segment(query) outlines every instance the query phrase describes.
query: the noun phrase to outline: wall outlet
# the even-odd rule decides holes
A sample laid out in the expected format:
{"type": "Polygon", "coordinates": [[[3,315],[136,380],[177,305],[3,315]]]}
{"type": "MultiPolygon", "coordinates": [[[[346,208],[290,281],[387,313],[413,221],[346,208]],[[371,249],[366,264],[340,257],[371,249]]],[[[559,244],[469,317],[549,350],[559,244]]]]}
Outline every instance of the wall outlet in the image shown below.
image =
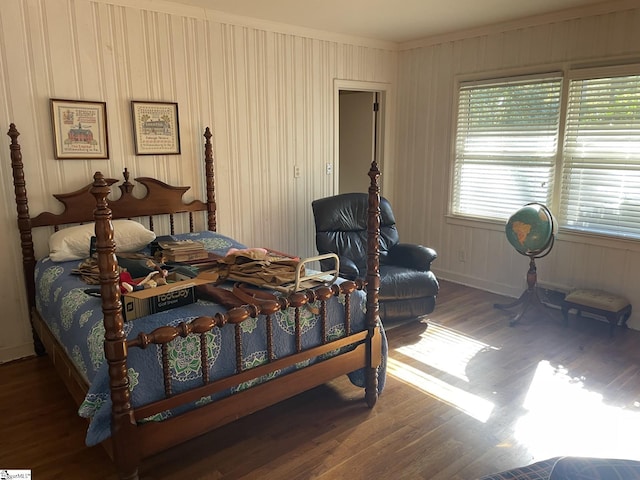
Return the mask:
{"type": "Polygon", "coordinates": [[[301,167],[298,165],[294,165],[294,178],[300,178],[301,176],[301,167]]]}
{"type": "Polygon", "coordinates": [[[332,175],[333,173],[333,164],[329,163],[326,163],[326,175],[332,175]]]}
{"type": "Polygon", "coordinates": [[[463,263],[466,262],[466,254],[465,250],[461,249],[459,249],[458,252],[458,261],[463,263]]]}

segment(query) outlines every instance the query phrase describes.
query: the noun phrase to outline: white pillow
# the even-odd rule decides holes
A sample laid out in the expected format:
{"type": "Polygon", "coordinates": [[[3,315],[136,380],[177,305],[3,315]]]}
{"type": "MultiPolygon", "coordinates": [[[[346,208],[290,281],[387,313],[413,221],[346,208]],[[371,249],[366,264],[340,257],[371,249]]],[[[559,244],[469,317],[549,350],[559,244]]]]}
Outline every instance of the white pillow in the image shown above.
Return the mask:
{"type": "MultiPolygon", "coordinates": [[[[62,229],[52,235],[49,240],[49,255],[52,260],[58,262],[89,258],[90,238],[95,235],[95,224],[91,223],[62,229]]],[[[131,220],[113,220],[114,236],[117,252],[135,252],[141,250],[157,237],[155,233],[149,230],[139,223],[131,220]]]]}

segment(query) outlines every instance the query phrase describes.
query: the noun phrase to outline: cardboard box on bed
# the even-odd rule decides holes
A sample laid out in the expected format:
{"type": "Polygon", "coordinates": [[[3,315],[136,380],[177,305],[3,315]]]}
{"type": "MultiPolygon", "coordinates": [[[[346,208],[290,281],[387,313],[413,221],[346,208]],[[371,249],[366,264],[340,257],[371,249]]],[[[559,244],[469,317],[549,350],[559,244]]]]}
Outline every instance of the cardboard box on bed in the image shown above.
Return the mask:
{"type": "Polygon", "coordinates": [[[135,291],[127,294],[122,297],[123,310],[123,315],[126,321],[130,321],[140,317],[190,304],[196,302],[195,286],[212,282],[211,280],[196,278],[192,278],[178,273],[172,272],[167,277],[168,284],[158,287],[135,291]]]}

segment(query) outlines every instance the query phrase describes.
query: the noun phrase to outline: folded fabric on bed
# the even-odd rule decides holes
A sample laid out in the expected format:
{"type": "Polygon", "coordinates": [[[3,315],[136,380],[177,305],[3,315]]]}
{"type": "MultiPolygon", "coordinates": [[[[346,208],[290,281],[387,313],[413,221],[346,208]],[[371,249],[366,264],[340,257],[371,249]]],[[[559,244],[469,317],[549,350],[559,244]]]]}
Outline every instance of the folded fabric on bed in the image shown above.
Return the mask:
{"type": "MultiPolygon", "coordinates": [[[[91,419],[86,439],[88,445],[99,443],[110,436],[111,410],[108,374],[103,352],[104,330],[100,299],[86,294],[87,285],[69,272],[78,266],[78,261],[57,263],[44,259],[38,263],[36,270],[37,300],[38,310],[62,345],[91,385],[89,392],[79,410],[80,415],[91,419]]],[[[128,366],[132,403],[134,407],[146,404],[164,397],[160,348],[151,346],[146,350],[131,348],[128,353],[128,366]]],[[[200,385],[201,374],[199,344],[196,336],[174,339],[169,350],[173,392],[178,393],[200,385]]],[[[226,310],[222,306],[206,301],[200,300],[194,304],[144,317],[125,323],[125,333],[129,339],[164,325],[178,325],[204,315],[210,316],[226,310]]],[[[235,357],[234,326],[228,325],[207,333],[208,364],[211,380],[235,374],[235,357]]],[[[267,362],[266,328],[263,316],[242,322],[243,365],[247,369],[267,362]]],[[[293,312],[285,311],[273,315],[273,348],[276,357],[280,358],[295,352],[295,322],[293,312]]],[[[212,231],[202,233],[177,235],[175,239],[194,239],[204,243],[208,251],[222,255],[230,248],[245,248],[241,243],[212,231]]],[[[328,318],[327,335],[332,339],[345,336],[343,321],[344,296],[331,298],[327,303],[328,318]]],[[[307,348],[320,344],[321,336],[318,316],[304,307],[301,312],[302,347],[307,348]]],[[[282,370],[266,378],[259,378],[235,388],[161,414],[149,420],[161,420],[261,382],[279,374],[288,373],[282,370]]],[[[350,311],[353,331],[365,330],[365,291],[356,291],[352,295],[350,311]]],[[[385,376],[386,340],[383,333],[383,364],[379,370],[379,392],[384,386],[385,376]]],[[[364,387],[364,371],[357,371],[348,376],[354,384],[364,387]]]]}

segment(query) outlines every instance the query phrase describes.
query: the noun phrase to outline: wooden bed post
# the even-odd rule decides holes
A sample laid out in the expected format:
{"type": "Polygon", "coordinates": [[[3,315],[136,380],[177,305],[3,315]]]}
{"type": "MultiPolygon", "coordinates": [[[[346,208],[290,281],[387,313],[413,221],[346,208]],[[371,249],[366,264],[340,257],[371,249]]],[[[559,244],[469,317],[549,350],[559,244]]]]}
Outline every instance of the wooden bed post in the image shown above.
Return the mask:
{"type": "Polygon", "coordinates": [[[208,230],[213,231],[217,231],[216,211],[217,207],[215,197],[214,174],[214,164],[212,143],[211,142],[212,134],[209,127],[206,127],[204,135],[205,139],[205,169],[206,179],[207,201],[208,230]]]}
{"type": "Polygon", "coordinates": [[[130,401],[129,381],[127,371],[127,349],[119,285],[119,274],[115,252],[114,231],[112,221],[112,212],[107,203],[110,188],[101,172],[95,172],[91,194],[96,198],[96,208],[94,212],[97,254],[100,274],[100,286],[105,332],[104,352],[108,363],[109,379],[112,404],[112,419],[111,423],[113,452],[119,475],[122,480],[138,480],[137,468],[140,458],[136,436],[136,425],[130,401]]]}
{"type": "MultiPolygon", "coordinates": [[[[377,164],[374,159],[369,170],[370,184],[368,191],[367,246],[367,273],[366,277],[367,283],[367,323],[369,339],[373,339],[377,327],[380,321],[379,312],[379,293],[380,285],[379,262],[380,209],[380,198],[378,181],[380,174],[377,164]]],[[[373,407],[377,400],[378,390],[377,368],[373,365],[373,344],[370,340],[367,345],[368,364],[366,371],[365,399],[369,407],[373,407]]]]}
{"type": "MultiPolygon", "coordinates": [[[[29,316],[32,316],[32,311],[35,307],[35,286],[34,275],[36,262],[32,235],[31,222],[29,212],[26,185],[20,145],[18,142],[19,133],[14,123],[11,123],[7,134],[11,138],[10,151],[10,155],[12,164],[13,178],[17,215],[17,219],[21,240],[21,244],[23,260],[23,269],[26,283],[29,316]]],[[[34,344],[35,353],[40,356],[45,354],[45,349],[32,324],[32,333],[34,344]]]]}

